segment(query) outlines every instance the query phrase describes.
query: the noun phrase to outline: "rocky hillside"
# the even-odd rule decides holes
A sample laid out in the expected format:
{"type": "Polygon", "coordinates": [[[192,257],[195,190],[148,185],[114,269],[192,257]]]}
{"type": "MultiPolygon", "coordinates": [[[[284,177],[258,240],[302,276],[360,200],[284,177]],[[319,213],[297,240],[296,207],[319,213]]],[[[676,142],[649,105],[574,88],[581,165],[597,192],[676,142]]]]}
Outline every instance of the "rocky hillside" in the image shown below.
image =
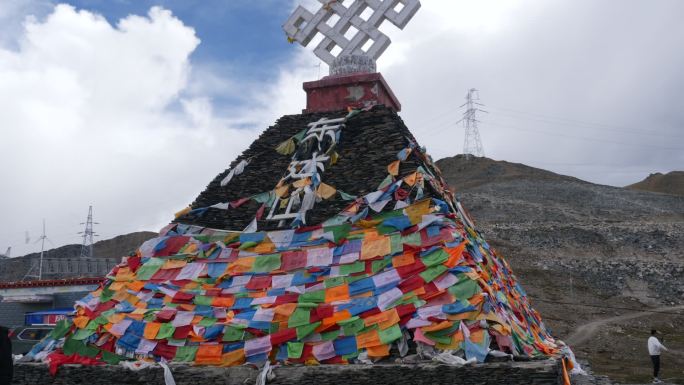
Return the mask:
{"type": "MultiPolygon", "coordinates": [[[[93,253],[95,258],[114,258],[118,259],[136,249],[141,243],[150,238],[156,236],[156,233],[142,231],[118,236],[110,239],[104,240],[94,243],[93,248],[93,253]]],[[[31,267],[31,261],[39,257],[40,252],[18,257],[4,260],[0,260],[0,281],[14,281],[21,280],[31,267]]],[[[71,244],[48,250],[44,254],[44,258],[56,259],[79,258],[81,250],[81,245],[71,244]]]]}
{"type": "Polygon", "coordinates": [[[658,173],[651,174],[643,180],[637,183],[625,187],[634,190],[657,192],[676,195],[684,195],[684,171],[673,171],[666,174],[658,173]]]}
{"type": "MultiPolygon", "coordinates": [[[[619,317],[620,321],[609,321],[592,331],[590,338],[573,337],[578,343],[575,348],[580,357],[588,358],[596,372],[609,374],[618,380],[635,382],[648,380],[648,356],[644,353],[646,335],[652,326],[664,330],[672,348],[684,351],[684,337],[678,329],[684,318],[681,311],[668,309],[684,303],[684,197],[594,184],[574,178],[519,164],[482,158],[457,156],[440,160],[436,163],[489,242],[509,261],[531,297],[534,304],[557,335],[563,338],[570,337],[580,326],[589,322],[619,317]]],[[[684,372],[672,362],[667,376],[677,379],[674,383],[684,383],[684,372]]],[[[684,356],[675,356],[670,360],[676,360],[680,368],[684,367],[684,356]]]]}

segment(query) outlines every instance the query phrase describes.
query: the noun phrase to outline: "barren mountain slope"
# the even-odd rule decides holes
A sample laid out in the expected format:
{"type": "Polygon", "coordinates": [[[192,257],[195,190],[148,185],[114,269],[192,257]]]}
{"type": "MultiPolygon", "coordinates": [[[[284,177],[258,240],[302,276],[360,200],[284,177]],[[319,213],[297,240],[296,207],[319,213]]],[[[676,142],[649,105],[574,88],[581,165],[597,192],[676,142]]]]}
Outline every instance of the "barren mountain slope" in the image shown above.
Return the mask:
{"type": "MultiPolygon", "coordinates": [[[[684,303],[684,197],[598,185],[523,165],[482,158],[465,159],[463,155],[439,160],[437,164],[486,238],[511,264],[536,307],[558,336],[566,338],[580,325],[601,319],[631,314],[641,310],[684,303]]],[[[662,329],[672,348],[684,351],[684,337],[678,328],[684,321],[682,311],[648,313],[644,316],[607,323],[575,348],[580,357],[588,358],[596,371],[606,373],[619,380],[646,381],[649,376],[649,359],[645,350],[645,339],[651,327],[662,329]]],[[[665,374],[684,384],[684,356],[663,357],[669,360],[665,374]]]]}
{"type": "MultiPolygon", "coordinates": [[[[93,254],[95,258],[114,258],[118,259],[137,249],[144,241],[157,235],[156,233],[143,231],[117,236],[110,239],[100,241],[93,244],[93,254]]],[[[21,280],[31,267],[31,259],[39,258],[40,252],[37,252],[18,257],[0,261],[0,282],[13,281],[21,280]]],[[[79,258],[81,250],[81,245],[75,244],[63,246],[48,250],[44,253],[44,257],[57,259],[66,258],[79,258]]]]}
{"type": "Polygon", "coordinates": [[[666,174],[658,173],[651,174],[643,180],[637,183],[625,187],[630,189],[663,193],[677,195],[684,195],[684,171],[673,171],[666,174]]]}

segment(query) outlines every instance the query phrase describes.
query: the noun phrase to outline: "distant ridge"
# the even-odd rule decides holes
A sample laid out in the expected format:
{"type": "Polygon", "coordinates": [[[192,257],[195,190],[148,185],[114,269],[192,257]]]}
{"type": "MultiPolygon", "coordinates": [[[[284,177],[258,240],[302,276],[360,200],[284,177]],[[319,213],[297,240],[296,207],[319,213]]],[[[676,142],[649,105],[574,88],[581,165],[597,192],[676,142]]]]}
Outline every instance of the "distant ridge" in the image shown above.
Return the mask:
{"type": "MultiPolygon", "coordinates": [[[[122,257],[127,255],[131,252],[135,251],[138,245],[146,240],[159,235],[156,233],[143,231],[118,236],[94,243],[94,258],[112,258],[118,260],[122,257]]],[[[32,259],[38,258],[40,254],[39,252],[11,258],[0,260],[0,281],[14,281],[21,280],[30,268],[32,259]]],[[[46,258],[58,259],[79,258],[81,249],[81,244],[70,244],[47,250],[45,253],[46,258]]]]}
{"type": "Polygon", "coordinates": [[[504,161],[499,161],[484,157],[470,157],[468,160],[464,155],[460,154],[454,156],[441,159],[436,162],[443,175],[450,185],[454,187],[458,190],[466,190],[496,181],[497,182],[522,178],[526,179],[568,181],[584,183],[589,183],[573,177],[558,174],[545,170],[529,166],[519,163],[515,163],[504,161]]]}
{"type": "Polygon", "coordinates": [[[684,171],[673,171],[666,174],[658,173],[650,174],[648,177],[641,181],[625,187],[634,190],[638,190],[663,193],[675,195],[684,195],[684,171]]]}
{"type": "MultiPolygon", "coordinates": [[[[117,236],[109,239],[98,241],[93,244],[95,258],[120,258],[135,250],[140,243],[157,235],[157,233],[142,231],[117,236]]],[[[80,256],[81,244],[70,244],[51,249],[46,251],[48,256],[54,258],[75,258],[80,256]]],[[[37,257],[41,254],[38,252],[25,255],[22,257],[37,257]]]]}

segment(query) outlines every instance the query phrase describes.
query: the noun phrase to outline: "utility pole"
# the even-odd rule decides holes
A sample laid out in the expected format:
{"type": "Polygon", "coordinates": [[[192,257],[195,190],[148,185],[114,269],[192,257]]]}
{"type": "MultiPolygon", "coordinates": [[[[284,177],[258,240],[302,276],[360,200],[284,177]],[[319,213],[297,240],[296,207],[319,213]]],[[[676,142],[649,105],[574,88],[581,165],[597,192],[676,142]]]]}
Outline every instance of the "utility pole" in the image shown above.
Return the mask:
{"type": "Polygon", "coordinates": [[[93,221],[92,208],[92,204],[89,208],[87,221],[79,224],[85,225],[84,231],[77,233],[83,235],[83,239],[81,251],[80,258],[93,258],[93,237],[98,235],[94,232],[93,227],[94,224],[100,224],[93,221]]]}
{"type": "Polygon", "coordinates": [[[477,113],[480,112],[486,113],[488,112],[477,107],[480,106],[485,106],[479,102],[479,93],[477,89],[471,88],[468,92],[465,98],[466,102],[458,108],[466,107],[466,110],[463,114],[463,118],[456,123],[462,122],[465,130],[463,153],[468,160],[471,156],[484,157],[484,152],[478,128],[479,121],[477,118],[477,113]]]}
{"type": "Polygon", "coordinates": [[[41,251],[39,259],[38,270],[37,274],[31,274],[36,267],[35,263],[29,270],[28,273],[24,276],[23,280],[30,277],[38,278],[38,280],[42,280],[43,265],[44,255],[44,251],[45,240],[49,240],[46,234],[46,230],[45,219],[43,219],[43,231],[41,236],[34,243],[41,241],[41,251]]]}

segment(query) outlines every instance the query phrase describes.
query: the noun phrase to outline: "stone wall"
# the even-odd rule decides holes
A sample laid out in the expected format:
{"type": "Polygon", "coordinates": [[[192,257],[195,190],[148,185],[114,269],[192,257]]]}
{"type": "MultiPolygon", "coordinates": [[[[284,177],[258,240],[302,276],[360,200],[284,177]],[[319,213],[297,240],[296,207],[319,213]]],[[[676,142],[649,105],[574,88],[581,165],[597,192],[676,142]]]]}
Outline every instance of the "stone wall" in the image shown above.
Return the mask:
{"type": "MultiPolygon", "coordinates": [[[[331,385],[335,384],[354,385],[368,384],[379,385],[394,385],[398,384],[423,385],[455,384],[472,385],[504,384],[517,385],[532,385],[561,384],[559,361],[550,360],[529,362],[488,363],[462,367],[455,367],[426,363],[410,365],[391,364],[363,365],[335,365],[280,367],[273,369],[276,377],[267,383],[275,385],[331,385]]],[[[61,367],[56,377],[52,378],[44,364],[17,364],[13,384],[20,385],[71,385],[75,384],[104,385],[118,384],[123,385],[164,385],[163,370],[159,367],[151,368],[134,372],[119,366],[94,366],[66,365],[61,367]]],[[[183,365],[172,365],[171,368],[177,385],[215,384],[234,385],[254,384],[259,373],[257,369],[247,366],[227,368],[207,367],[195,367],[183,365]]]]}

